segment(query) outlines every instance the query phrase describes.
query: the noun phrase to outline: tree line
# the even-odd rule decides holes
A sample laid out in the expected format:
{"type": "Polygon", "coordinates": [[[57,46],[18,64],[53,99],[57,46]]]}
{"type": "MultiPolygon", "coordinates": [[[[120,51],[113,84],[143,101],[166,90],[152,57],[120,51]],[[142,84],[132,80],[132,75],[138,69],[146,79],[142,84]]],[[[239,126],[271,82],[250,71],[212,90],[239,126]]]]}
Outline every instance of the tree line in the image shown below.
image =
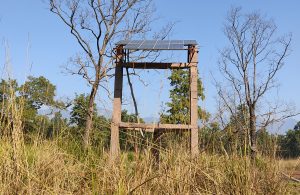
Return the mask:
{"type": "MultiPolygon", "coordinates": [[[[84,134],[89,98],[87,94],[76,94],[74,99],[70,102],[59,101],[56,97],[56,86],[43,76],[37,77],[30,76],[25,83],[19,85],[16,80],[1,80],[0,85],[1,130],[0,133],[1,137],[7,137],[14,122],[8,118],[12,112],[7,109],[8,101],[11,101],[12,93],[16,98],[16,104],[23,109],[21,118],[24,132],[25,141],[30,142],[33,137],[37,136],[46,140],[51,138],[51,140],[60,138],[73,140],[81,144],[84,134]],[[64,116],[63,113],[70,113],[64,116]]],[[[213,122],[209,120],[210,114],[199,108],[199,116],[201,120],[208,121],[205,126],[199,128],[200,149],[213,153],[223,153],[237,155],[248,155],[251,151],[247,142],[247,136],[244,129],[248,124],[243,124],[247,107],[244,105],[240,105],[236,114],[230,117],[230,121],[223,129],[218,122],[213,122]]],[[[288,129],[285,135],[281,135],[269,134],[265,128],[257,132],[257,139],[258,151],[263,155],[274,155],[289,158],[300,157],[300,122],[298,122],[293,129],[288,129]]],[[[168,110],[161,114],[160,123],[188,123],[188,103],[189,99],[186,95],[188,88],[189,76],[188,78],[189,71],[183,70],[173,70],[169,80],[172,86],[170,93],[171,102],[166,103],[168,110]]],[[[92,147],[109,148],[110,136],[110,127],[111,119],[100,114],[95,103],[93,117],[94,122],[92,127],[91,144],[92,147]]],[[[151,134],[140,135],[140,132],[130,132],[121,130],[121,147],[125,150],[137,150],[142,147],[147,142],[151,141],[151,134]]],[[[137,122],[137,116],[123,109],[122,114],[122,121],[131,122],[137,122]]],[[[204,89],[199,78],[199,97],[204,98],[204,89]]],[[[176,133],[165,139],[176,139],[176,133]]],[[[139,122],[144,123],[143,118],[139,122]]],[[[181,132],[180,137],[185,136],[181,132]]]]}

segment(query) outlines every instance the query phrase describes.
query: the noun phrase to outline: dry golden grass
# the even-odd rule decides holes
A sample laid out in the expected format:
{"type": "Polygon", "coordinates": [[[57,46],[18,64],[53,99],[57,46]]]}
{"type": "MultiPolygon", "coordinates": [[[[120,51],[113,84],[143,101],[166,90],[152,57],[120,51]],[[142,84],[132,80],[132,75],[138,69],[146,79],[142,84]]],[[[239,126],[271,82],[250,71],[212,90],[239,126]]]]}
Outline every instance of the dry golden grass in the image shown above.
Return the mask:
{"type": "Polygon", "coordinates": [[[291,171],[299,170],[300,172],[300,158],[296,159],[283,159],[279,161],[279,163],[280,167],[284,170],[291,171]]]}
{"type": "Polygon", "coordinates": [[[8,141],[2,140],[0,144],[0,194],[96,194],[126,194],[130,193],[135,194],[285,194],[292,193],[293,189],[280,173],[278,161],[270,159],[258,159],[253,166],[249,158],[234,156],[228,157],[217,155],[212,155],[201,153],[198,157],[191,159],[189,153],[184,150],[171,150],[162,152],[160,165],[158,167],[154,166],[150,153],[146,150],[138,155],[129,152],[123,153],[117,161],[110,163],[108,153],[105,153],[100,156],[91,151],[80,159],[60,148],[56,141],[39,141],[34,144],[23,146],[24,154],[20,156],[19,173],[20,180],[15,180],[15,162],[13,159],[13,147],[8,141]]]}
{"type": "Polygon", "coordinates": [[[297,193],[299,189],[296,185],[292,185],[282,176],[279,162],[273,159],[259,157],[254,163],[247,157],[232,155],[218,155],[202,153],[193,159],[186,148],[187,142],[180,145],[175,143],[166,149],[161,149],[161,160],[158,167],[150,154],[150,148],[146,147],[139,153],[123,152],[118,160],[113,162],[109,161],[109,152],[102,148],[91,148],[87,153],[81,149],[79,140],[60,137],[55,140],[43,140],[39,137],[31,139],[30,143],[24,144],[22,124],[21,120],[22,110],[22,104],[16,105],[13,91],[11,98],[3,108],[8,108],[4,116],[11,116],[11,121],[6,122],[6,134],[0,138],[0,194],[284,194],[297,193]]]}

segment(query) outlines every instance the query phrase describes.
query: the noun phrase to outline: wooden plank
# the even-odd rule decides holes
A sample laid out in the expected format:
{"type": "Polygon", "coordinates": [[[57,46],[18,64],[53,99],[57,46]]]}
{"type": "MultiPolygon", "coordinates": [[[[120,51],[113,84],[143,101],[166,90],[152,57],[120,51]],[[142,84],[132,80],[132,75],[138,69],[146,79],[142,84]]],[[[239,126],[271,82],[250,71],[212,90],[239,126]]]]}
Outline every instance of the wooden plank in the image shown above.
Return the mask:
{"type": "MultiPolygon", "coordinates": [[[[119,154],[120,147],[119,142],[119,124],[121,121],[121,111],[122,95],[123,75],[123,67],[121,66],[116,66],[115,71],[114,95],[113,108],[113,113],[111,127],[111,135],[110,150],[112,159],[115,159],[119,154]]],[[[123,53],[122,55],[123,51],[122,46],[120,46],[116,49],[117,54],[116,63],[122,63],[123,53]]]]}
{"type": "MultiPolygon", "coordinates": [[[[191,129],[191,153],[193,157],[199,153],[198,139],[198,126],[197,128],[198,120],[198,91],[197,87],[198,83],[197,84],[198,76],[197,67],[194,66],[190,68],[190,123],[194,128],[191,129]]],[[[198,60],[198,53],[197,49],[194,45],[193,47],[190,47],[189,54],[189,58],[190,62],[197,62],[198,60]]]]}
{"type": "Polygon", "coordinates": [[[138,62],[130,62],[126,63],[123,63],[122,66],[127,68],[144,69],[184,69],[189,68],[195,66],[197,66],[197,62],[185,63],[169,63],[151,62],[142,62],[144,63],[138,62]]]}
{"type": "Polygon", "coordinates": [[[151,128],[147,129],[137,128],[123,127],[119,127],[126,130],[130,130],[139,131],[139,132],[141,131],[150,132],[148,133],[153,133],[155,129],[149,129],[151,128]]]}
{"type": "Polygon", "coordinates": [[[140,123],[129,123],[121,122],[119,125],[120,128],[131,128],[129,129],[137,128],[146,129],[150,129],[173,130],[184,130],[191,129],[194,127],[190,125],[178,124],[162,124],[156,123],[150,124],[140,123]]]}

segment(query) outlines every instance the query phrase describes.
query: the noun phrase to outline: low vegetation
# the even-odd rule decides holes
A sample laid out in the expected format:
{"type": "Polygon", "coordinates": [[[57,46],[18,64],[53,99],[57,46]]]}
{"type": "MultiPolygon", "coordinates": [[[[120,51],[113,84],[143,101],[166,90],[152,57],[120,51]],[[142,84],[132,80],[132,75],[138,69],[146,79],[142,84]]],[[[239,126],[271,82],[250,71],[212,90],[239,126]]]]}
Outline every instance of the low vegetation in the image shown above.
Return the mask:
{"type": "MultiPolygon", "coordinates": [[[[2,112],[0,151],[0,194],[7,194],[151,194],[185,194],[189,193],[204,194],[283,194],[296,193],[300,188],[281,173],[291,174],[291,169],[299,169],[299,161],[278,161],[276,156],[268,154],[261,154],[253,162],[248,155],[237,149],[232,153],[228,139],[219,139],[226,134],[213,125],[203,129],[200,137],[202,153],[192,159],[188,151],[188,134],[184,133],[179,136],[171,133],[165,134],[160,146],[154,146],[151,141],[151,135],[147,134],[143,137],[137,133],[123,131],[121,135],[121,146],[123,150],[119,159],[114,162],[110,161],[108,149],[109,141],[109,121],[103,117],[97,116],[98,125],[103,126],[96,126],[92,144],[89,149],[85,150],[81,139],[80,120],[75,113],[79,113],[80,106],[73,106],[72,120],[76,121],[76,125],[69,125],[61,115],[55,114],[51,120],[44,116],[42,125],[29,132],[25,130],[24,107],[26,99],[19,93],[15,93],[10,86],[8,92],[3,100],[2,105],[6,112],[2,112]],[[153,146],[160,150],[160,163],[155,162],[151,154],[153,146]],[[138,150],[134,150],[136,145],[138,145],[138,150]],[[292,162],[292,166],[287,163],[292,162]]],[[[123,120],[134,121],[136,117],[123,111],[123,120]]],[[[74,101],[84,103],[84,96],[78,96],[79,101],[74,101]]],[[[37,114],[36,118],[40,121],[41,116],[37,114]]]]}
{"type": "Polygon", "coordinates": [[[281,173],[279,162],[274,159],[263,157],[258,157],[253,165],[250,159],[246,157],[232,155],[230,156],[215,154],[201,153],[198,157],[192,159],[186,149],[182,147],[178,147],[175,149],[161,150],[161,161],[159,166],[153,165],[153,160],[150,154],[150,150],[146,148],[138,154],[127,152],[122,153],[120,159],[112,164],[109,160],[109,154],[105,151],[101,151],[95,148],[90,150],[86,153],[78,153],[76,143],[65,140],[42,140],[36,139],[33,143],[24,145],[20,150],[18,156],[14,156],[14,148],[10,141],[1,140],[0,159],[0,178],[0,193],[5,194],[116,194],[182,194],[191,193],[214,194],[285,194],[296,192],[297,189],[286,180],[281,173]]]}

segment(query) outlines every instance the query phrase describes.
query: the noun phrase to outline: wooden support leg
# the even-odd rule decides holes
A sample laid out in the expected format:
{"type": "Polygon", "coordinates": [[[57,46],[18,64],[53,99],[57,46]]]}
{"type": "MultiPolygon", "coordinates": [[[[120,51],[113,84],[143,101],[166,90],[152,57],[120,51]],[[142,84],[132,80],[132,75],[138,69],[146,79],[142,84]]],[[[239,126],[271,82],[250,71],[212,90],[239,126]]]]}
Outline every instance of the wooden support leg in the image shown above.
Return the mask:
{"type": "Polygon", "coordinates": [[[114,159],[118,156],[120,148],[119,141],[119,127],[121,120],[121,113],[122,93],[123,73],[123,69],[121,66],[117,66],[115,70],[115,78],[114,93],[113,112],[111,127],[111,141],[110,146],[111,158],[114,159]]]}
{"type": "MultiPolygon", "coordinates": [[[[198,67],[194,66],[190,68],[190,122],[192,126],[191,133],[191,153],[193,157],[199,153],[198,142],[198,95],[197,84],[198,77],[197,68],[198,67]]],[[[197,52],[196,48],[193,48],[193,49],[190,55],[191,55],[191,62],[197,62],[198,60],[197,52]]]]}

